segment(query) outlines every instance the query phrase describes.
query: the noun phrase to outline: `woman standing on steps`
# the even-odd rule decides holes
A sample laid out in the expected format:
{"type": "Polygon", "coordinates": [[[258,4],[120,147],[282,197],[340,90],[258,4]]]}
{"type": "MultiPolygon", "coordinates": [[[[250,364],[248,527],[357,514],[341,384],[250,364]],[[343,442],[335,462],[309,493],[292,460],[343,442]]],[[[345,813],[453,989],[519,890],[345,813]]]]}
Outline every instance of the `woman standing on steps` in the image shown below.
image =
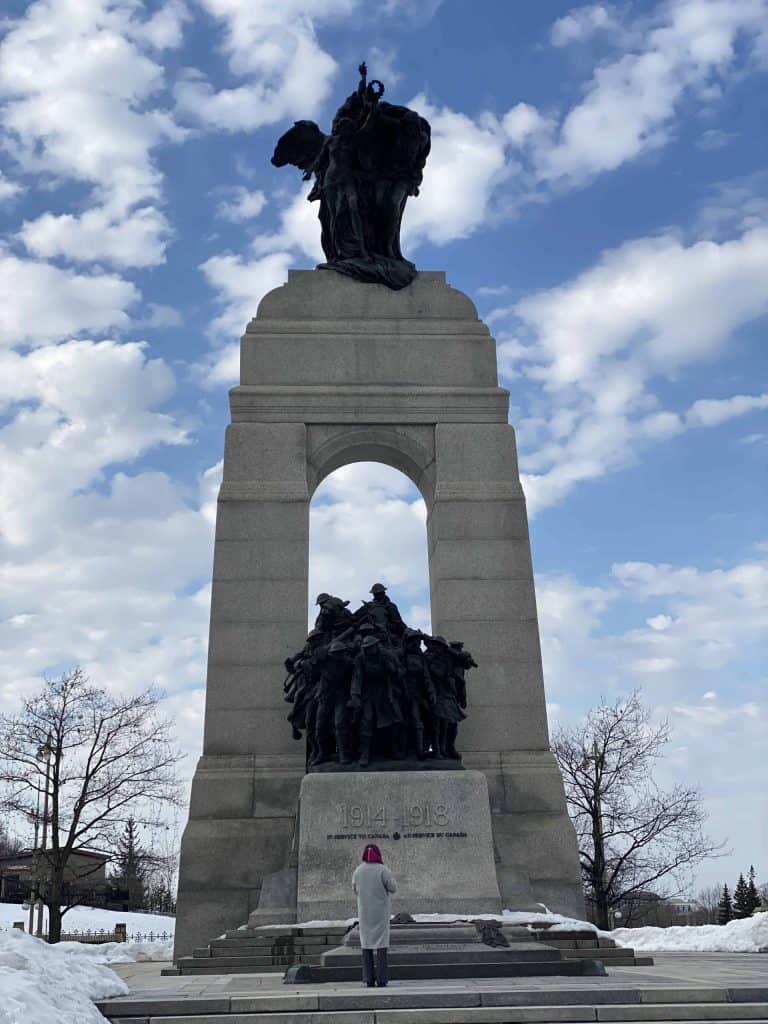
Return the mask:
{"type": "Polygon", "coordinates": [[[362,861],[352,875],[352,887],[357,897],[360,938],[362,950],[363,980],[368,987],[386,987],[388,980],[387,950],[390,936],[390,898],[397,890],[395,879],[391,871],[384,865],[379,847],[375,844],[368,844],[363,852],[362,861]],[[374,950],[376,962],[374,971],[374,950]]]}

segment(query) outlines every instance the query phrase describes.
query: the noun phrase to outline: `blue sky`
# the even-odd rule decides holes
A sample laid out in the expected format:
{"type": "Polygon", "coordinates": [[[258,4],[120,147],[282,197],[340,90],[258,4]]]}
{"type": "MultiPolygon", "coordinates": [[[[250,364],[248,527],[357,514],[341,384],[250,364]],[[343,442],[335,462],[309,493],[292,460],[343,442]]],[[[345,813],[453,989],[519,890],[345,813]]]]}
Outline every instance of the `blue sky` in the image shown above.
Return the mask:
{"type": "MultiPolygon", "coordinates": [[[[0,45],[0,218],[0,428],[2,552],[0,702],[12,709],[46,671],[80,661],[96,681],[120,689],[161,684],[192,764],[199,751],[213,525],[229,387],[236,382],[238,337],[265,292],[284,281],[288,267],[311,267],[320,257],[316,212],[296,171],[268,164],[275,140],[297,118],[313,117],[325,128],[365,58],[393,101],[413,105],[433,123],[433,145],[421,196],[408,204],[403,247],[422,269],[445,269],[450,283],[471,295],[497,339],[503,382],[509,389],[529,507],[551,721],[572,721],[598,700],[640,686],[658,714],[670,716],[675,734],[660,774],[700,784],[715,837],[728,839],[733,855],[701,868],[696,885],[732,879],[752,862],[768,880],[765,665],[768,576],[766,507],[768,186],[764,99],[768,82],[767,0],[706,0],[588,5],[396,0],[196,0],[45,0],[11,4],[0,45]]],[[[429,621],[423,507],[410,484],[390,469],[365,465],[343,469],[323,484],[313,503],[312,581],[359,599],[375,576],[385,578],[411,620],[429,621]]]]}

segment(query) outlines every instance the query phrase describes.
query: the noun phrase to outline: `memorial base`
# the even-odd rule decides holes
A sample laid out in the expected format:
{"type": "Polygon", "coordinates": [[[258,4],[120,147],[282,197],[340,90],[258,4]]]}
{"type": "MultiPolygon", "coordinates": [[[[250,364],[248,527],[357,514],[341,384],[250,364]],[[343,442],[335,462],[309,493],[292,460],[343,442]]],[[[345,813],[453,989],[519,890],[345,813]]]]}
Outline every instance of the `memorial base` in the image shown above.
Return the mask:
{"type": "Polygon", "coordinates": [[[356,902],[351,889],[351,877],[366,844],[376,842],[397,880],[398,892],[393,902],[393,912],[424,913],[499,913],[502,905],[496,876],[487,780],[479,771],[401,772],[357,772],[307,775],[301,783],[298,870],[297,921],[345,919],[357,916],[356,902]]]}

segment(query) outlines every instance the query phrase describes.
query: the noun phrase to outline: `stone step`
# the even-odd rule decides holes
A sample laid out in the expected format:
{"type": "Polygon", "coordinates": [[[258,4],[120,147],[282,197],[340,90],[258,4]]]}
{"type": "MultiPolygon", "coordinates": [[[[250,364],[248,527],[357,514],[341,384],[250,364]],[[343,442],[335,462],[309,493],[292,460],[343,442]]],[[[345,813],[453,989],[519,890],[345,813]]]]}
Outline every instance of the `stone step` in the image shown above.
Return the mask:
{"type": "Polygon", "coordinates": [[[337,948],[339,943],[331,945],[324,943],[299,943],[291,945],[273,945],[229,944],[216,943],[205,947],[200,947],[193,950],[192,956],[206,958],[213,956],[259,956],[303,954],[318,955],[330,949],[337,948]]]}
{"type": "MultiPolygon", "coordinates": [[[[490,962],[562,962],[563,958],[560,951],[544,947],[538,943],[521,944],[505,948],[494,948],[480,944],[464,945],[446,944],[442,946],[432,943],[427,946],[414,946],[399,945],[391,948],[388,957],[389,966],[426,963],[435,964],[456,964],[490,962]]],[[[360,950],[341,947],[321,955],[321,963],[323,967],[353,966],[358,967],[360,963],[360,950]]]]}
{"type": "MultiPolygon", "coordinates": [[[[428,980],[466,978],[552,977],[557,976],[586,976],[594,974],[605,974],[605,969],[599,961],[568,960],[554,961],[529,961],[496,959],[477,962],[435,962],[423,961],[407,964],[392,964],[389,973],[390,979],[394,981],[428,980]]],[[[360,978],[361,967],[359,963],[354,966],[311,966],[311,983],[355,981],[360,978]]]]}
{"type": "Polygon", "coordinates": [[[320,953],[311,955],[273,955],[189,957],[178,958],[177,967],[183,975],[190,973],[216,973],[220,974],[237,973],[269,973],[282,972],[286,967],[296,963],[320,964],[320,953]]]}
{"type": "MultiPolygon", "coordinates": [[[[109,1015],[113,1024],[266,1024],[315,1024],[324,1019],[330,1024],[527,1024],[575,1024],[579,1022],[620,1022],[624,1023],[685,1021],[691,1024],[722,1021],[738,1022],[768,1019],[768,1004],[732,1004],[724,1003],[554,1006],[550,1005],[504,1006],[458,1006],[363,1008],[348,1010],[296,1009],[285,1012],[271,1010],[257,1011],[251,1009],[254,1000],[244,999],[242,1012],[235,1006],[222,1012],[202,1010],[178,1013],[158,1001],[143,1015],[109,1015]]],[[[233,1005],[239,1001],[232,997],[233,1005]]]]}

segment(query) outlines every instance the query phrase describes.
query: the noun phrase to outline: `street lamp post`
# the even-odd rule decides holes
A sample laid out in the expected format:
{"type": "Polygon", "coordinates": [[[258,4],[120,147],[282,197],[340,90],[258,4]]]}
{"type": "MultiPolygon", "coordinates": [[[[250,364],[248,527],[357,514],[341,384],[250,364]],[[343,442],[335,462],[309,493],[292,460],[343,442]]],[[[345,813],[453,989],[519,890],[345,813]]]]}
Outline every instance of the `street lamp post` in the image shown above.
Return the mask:
{"type": "MultiPolygon", "coordinates": [[[[43,855],[46,848],[47,838],[48,812],[51,755],[53,751],[51,733],[49,733],[45,744],[38,754],[38,758],[42,752],[45,760],[45,782],[42,827],[42,836],[39,857],[43,855]]],[[[41,897],[42,889],[38,878],[37,923],[35,933],[38,938],[42,938],[43,930],[44,902],[41,897]]],[[[30,934],[31,932],[31,911],[30,909],[30,934]]]]}

